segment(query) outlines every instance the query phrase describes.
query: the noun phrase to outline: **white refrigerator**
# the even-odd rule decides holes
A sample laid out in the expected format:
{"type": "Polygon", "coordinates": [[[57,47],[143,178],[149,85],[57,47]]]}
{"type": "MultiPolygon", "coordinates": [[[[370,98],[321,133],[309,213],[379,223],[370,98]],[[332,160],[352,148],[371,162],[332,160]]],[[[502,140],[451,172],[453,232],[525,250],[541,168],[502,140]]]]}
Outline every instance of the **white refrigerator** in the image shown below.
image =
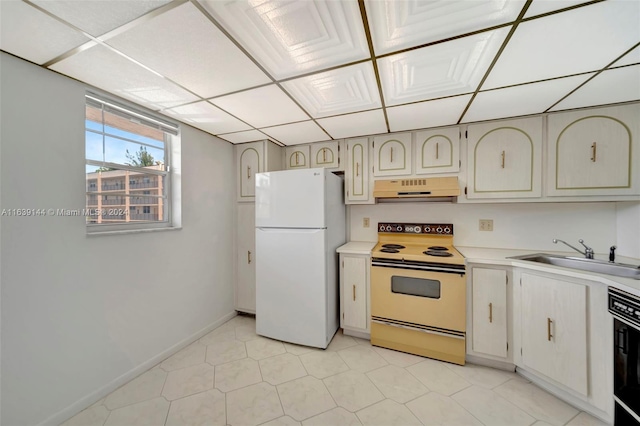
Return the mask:
{"type": "Polygon", "coordinates": [[[339,327],[338,260],[336,249],[345,242],[345,210],[342,179],[323,168],[269,172],[256,174],[255,202],[256,214],[256,334],[286,342],[321,348],[326,348],[339,327]]]}

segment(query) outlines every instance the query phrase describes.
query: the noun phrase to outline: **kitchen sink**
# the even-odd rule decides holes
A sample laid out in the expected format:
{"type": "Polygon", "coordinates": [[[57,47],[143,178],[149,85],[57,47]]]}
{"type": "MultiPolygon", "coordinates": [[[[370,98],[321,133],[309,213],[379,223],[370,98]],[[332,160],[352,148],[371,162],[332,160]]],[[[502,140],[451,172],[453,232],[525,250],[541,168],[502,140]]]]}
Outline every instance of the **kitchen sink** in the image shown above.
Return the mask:
{"type": "Polygon", "coordinates": [[[640,267],[633,265],[577,257],[554,255],[542,253],[534,253],[525,255],[510,257],[512,259],[516,259],[540,263],[598,273],[600,273],[640,280],[640,267]]]}

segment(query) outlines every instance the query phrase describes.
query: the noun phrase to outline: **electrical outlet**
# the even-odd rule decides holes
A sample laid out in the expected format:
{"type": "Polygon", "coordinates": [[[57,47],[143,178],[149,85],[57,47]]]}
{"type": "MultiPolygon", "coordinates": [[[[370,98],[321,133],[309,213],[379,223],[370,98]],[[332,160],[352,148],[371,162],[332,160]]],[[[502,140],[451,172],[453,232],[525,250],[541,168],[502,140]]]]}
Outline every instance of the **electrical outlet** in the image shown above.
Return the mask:
{"type": "Polygon", "coordinates": [[[366,217],[364,218],[363,219],[363,227],[365,228],[369,228],[370,226],[370,218],[366,217]]]}
{"type": "Polygon", "coordinates": [[[479,230],[482,231],[493,231],[493,220],[489,219],[480,219],[479,222],[479,230]]]}

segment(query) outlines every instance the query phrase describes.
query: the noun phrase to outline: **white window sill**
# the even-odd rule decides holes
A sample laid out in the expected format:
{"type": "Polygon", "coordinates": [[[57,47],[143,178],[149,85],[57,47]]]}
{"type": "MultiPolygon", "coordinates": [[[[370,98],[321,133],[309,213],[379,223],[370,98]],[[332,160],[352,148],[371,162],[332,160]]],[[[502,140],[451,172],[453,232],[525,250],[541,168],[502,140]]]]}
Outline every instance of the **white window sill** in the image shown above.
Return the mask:
{"type": "Polygon", "coordinates": [[[132,234],[147,233],[159,232],[172,231],[177,231],[182,229],[181,225],[180,227],[166,227],[158,228],[138,229],[124,230],[102,231],[95,231],[86,233],[87,237],[109,236],[118,235],[132,234]]]}

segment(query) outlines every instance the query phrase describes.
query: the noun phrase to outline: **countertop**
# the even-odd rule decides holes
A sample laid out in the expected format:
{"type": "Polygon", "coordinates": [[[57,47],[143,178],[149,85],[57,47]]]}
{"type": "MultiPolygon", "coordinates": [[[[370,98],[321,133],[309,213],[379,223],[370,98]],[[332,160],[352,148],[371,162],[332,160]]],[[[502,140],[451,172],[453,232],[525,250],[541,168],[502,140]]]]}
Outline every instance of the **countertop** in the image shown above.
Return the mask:
{"type": "Polygon", "coordinates": [[[372,250],[378,242],[376,242],[351,241],[339,247],[335,250],[339,253],[351,254],[370,255],[372,250]]]}

